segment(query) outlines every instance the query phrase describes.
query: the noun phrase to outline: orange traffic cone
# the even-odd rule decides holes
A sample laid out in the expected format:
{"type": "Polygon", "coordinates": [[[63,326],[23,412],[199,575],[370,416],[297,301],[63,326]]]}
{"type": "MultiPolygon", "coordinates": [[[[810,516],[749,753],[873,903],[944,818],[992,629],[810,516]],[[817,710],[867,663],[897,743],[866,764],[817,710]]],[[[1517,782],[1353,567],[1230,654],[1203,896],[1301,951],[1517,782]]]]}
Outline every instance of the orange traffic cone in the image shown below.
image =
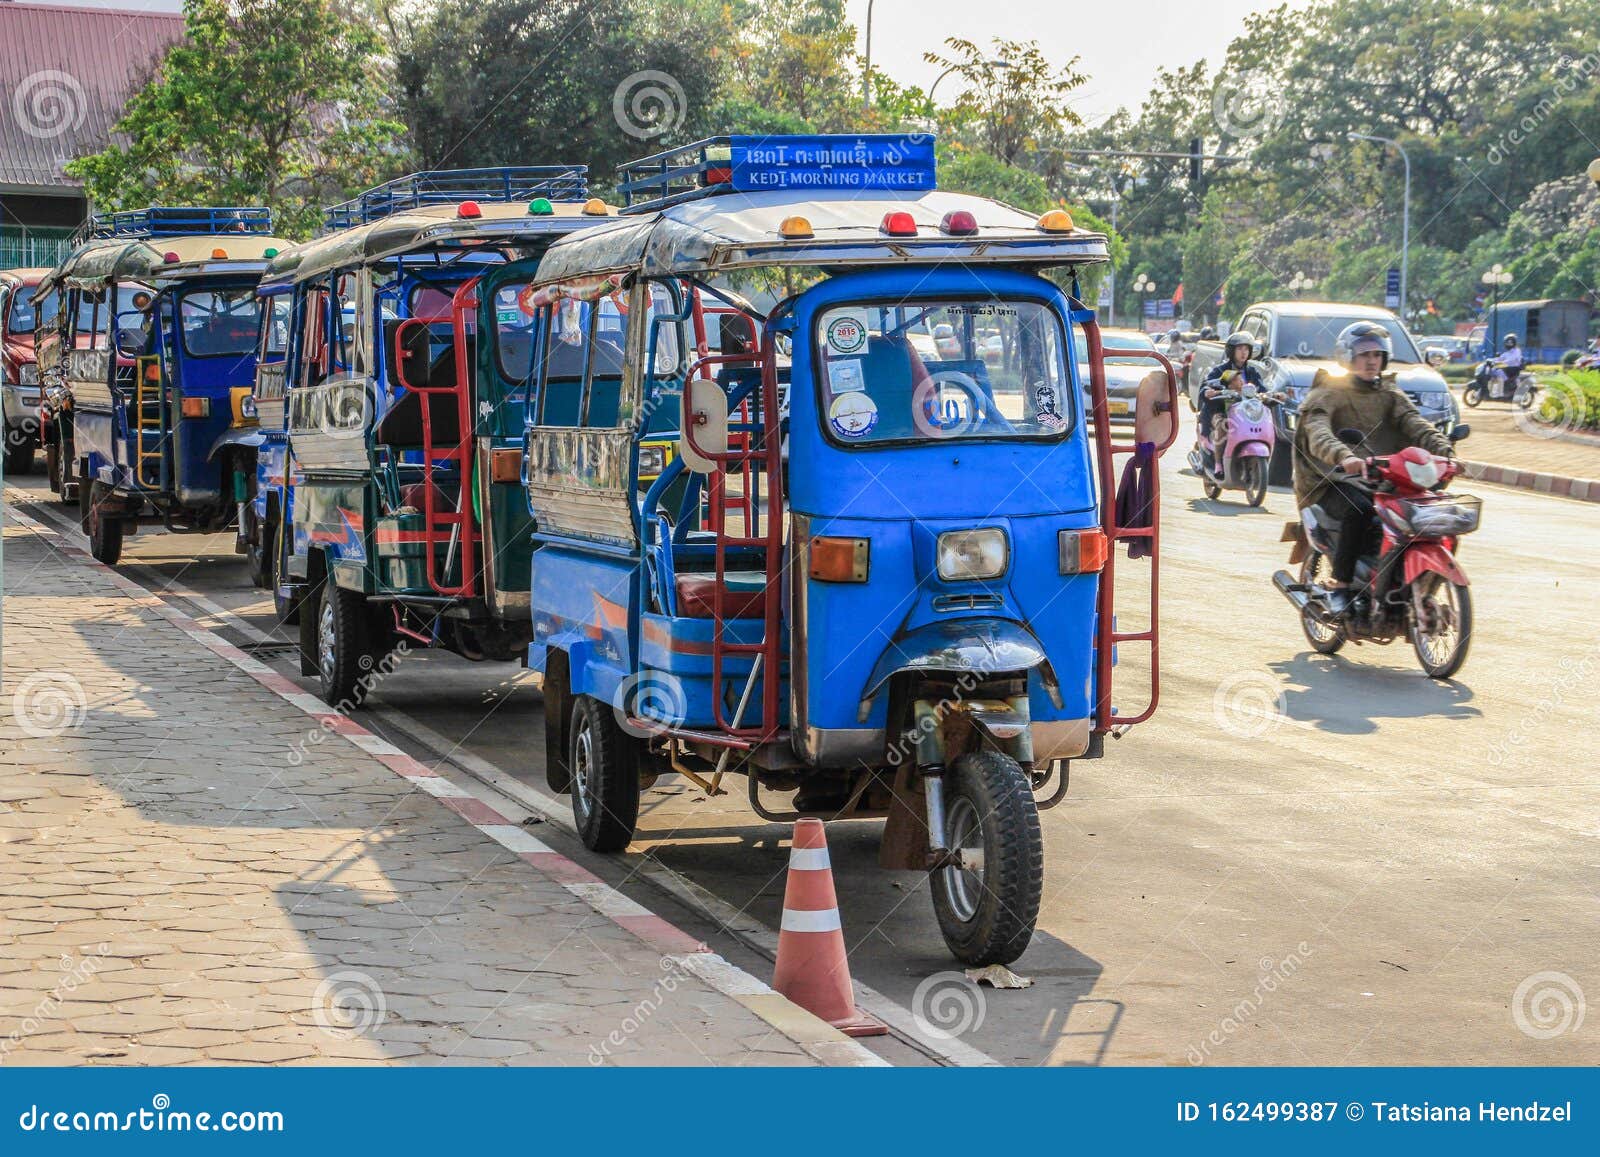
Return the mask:
{"type": "Polygon", "coordinates": [[[887,1026],[856,1009],[823,824],[818,818],[801,818],[795,824],[773,985],[775,990],[851,1037],[886,1034],[887,1026]]]}

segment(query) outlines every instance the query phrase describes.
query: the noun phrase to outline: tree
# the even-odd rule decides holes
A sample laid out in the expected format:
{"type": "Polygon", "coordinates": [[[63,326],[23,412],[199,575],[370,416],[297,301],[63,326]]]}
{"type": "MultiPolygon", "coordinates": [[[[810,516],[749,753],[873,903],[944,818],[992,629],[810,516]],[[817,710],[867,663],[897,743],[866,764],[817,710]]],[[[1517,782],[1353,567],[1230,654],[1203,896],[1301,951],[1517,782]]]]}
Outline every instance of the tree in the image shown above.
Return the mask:
{"type": "Polygon", "coordinates": [[[967,84],[948,117],[955,127],[973,126],[977,142],[984,150],[1008,165],[1025,165],[1038,150],[1041,141],[1053,139],[1062,130],[1082,123],[1067,101],[1068,94],[1084,82],[1085,77],[1076,71],[1077,57],[1057,71],[1036,43],[993,39],[991,51],[960,37],[944,41],[951,54],[925,53],[926,62],[955,71],[967,84]]]}
{"type": "Polygon", "coordinates": [[[171,49],[149,83],[131,98],[115,130],[128,141],[71,162],[66,171],[83,181],[96,208],[112,210],[162,202],[230,205],[264,203],[275,210],[277,231],[291,235],[308,233],[320,216],[320,206],[396,173],[404,162],[403,131],[383,96],[390,86],[376,31],[332,0],[185,0],[185,40],[171,49]]]}

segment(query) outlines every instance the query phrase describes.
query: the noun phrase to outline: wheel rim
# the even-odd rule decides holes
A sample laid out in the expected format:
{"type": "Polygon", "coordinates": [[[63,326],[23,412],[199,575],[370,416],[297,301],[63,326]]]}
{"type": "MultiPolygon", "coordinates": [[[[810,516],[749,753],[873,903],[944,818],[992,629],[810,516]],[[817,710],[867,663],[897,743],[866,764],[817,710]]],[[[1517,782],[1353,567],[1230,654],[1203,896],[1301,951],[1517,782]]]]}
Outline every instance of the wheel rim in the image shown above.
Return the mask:
{"type": "Polygon", "coordinates": [[[942,870],[940,882],[950,909],[959,920],[966,922],[974,918],[985,893],[984,852],[981,818],[972,802],[964,796],[956,796],[949,804],[946,815],[946,824],[949,848],[961,855],[963,867],[949,867],[942,870]]]}
{"type": "Polygon", "coordinates": [[[1416,627],[1417,645],[1429,667],[1442,668],[1453,658],[1460,643],[1460,606],[1455,586],[1439,576],[1432,576],[1428,586],[1420,592],[1421,614],[1426,614],[1432,629],[1425,632],[1420,617],[1416,627]]]}
{"type": "Polygon", "coordinates": [[[319,663],[323,672],[332,674],[337,660],[336,629],[333,601],[331,593],[324,596],[319,615],[318,625],[319,663]]]}
{"type": "MultiPolygon", "coordinates": [[[[1330,643],[1338,636],[1338,628],[1322,623],[1308,610],[1302,612],[1303,623],[1307,634],[1317,643],[1330,643]]],[[[1306,563],[1303,569],[1301,582],[1309,584],[1315,583],[1318,579],[1321,564],[1326,558],[1319,553],[1315,553],[1306,563]]]]}
{"type": "Polygon", "coordinates": [[[579,726],[574,739],[574,750],[572,764],[572,791],[575,808],[585,817],[589,811],[588,789],[593,765],[593,733],[588,723],[585,719],[579,726]]]}

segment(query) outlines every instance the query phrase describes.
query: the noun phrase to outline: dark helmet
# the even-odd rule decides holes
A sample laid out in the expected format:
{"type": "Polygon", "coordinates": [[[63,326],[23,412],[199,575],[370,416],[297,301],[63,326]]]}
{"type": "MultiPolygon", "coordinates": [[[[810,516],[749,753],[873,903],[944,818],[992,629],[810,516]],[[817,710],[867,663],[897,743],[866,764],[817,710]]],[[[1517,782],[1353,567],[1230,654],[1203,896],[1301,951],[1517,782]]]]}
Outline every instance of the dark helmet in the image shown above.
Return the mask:
{"type": "Polygon", "coordinates": [[[1215,340],[1218,335],[1214,327],[1208,325],[1203,328],[1200,334],[1201,340],[1215,340]]]}
{"type": "Polygon", "coordinates": [[[1225,343],[1225,355],[1231,362],[1233,355],[1233,351],[1238,347],[1243,346],[1248,348],[1254,356],[1254,341],[1248,334],[1241,332],[1234,332],[1229,335],[1225,343]]]}
{"type": "Polygon", "coordinates": [[[1518,337],[1513,333],[1508,333],[1503,340],[1503,346],[1506,348],[1511,348],[1518,345],[1518,337]]]}
{"type": "Polygon", "coordinates": [[[1340,365],[1347,369],[1353,368],[1354,358],[1359,353],[1376,350],[1382,353],[1382,366],[1386,369],[1392,356],[1393,346],[1388,330],[1380,324],[1370,321],[1358,321],[1344,328],[1336,340],[1336,357],[1340,365]]]}

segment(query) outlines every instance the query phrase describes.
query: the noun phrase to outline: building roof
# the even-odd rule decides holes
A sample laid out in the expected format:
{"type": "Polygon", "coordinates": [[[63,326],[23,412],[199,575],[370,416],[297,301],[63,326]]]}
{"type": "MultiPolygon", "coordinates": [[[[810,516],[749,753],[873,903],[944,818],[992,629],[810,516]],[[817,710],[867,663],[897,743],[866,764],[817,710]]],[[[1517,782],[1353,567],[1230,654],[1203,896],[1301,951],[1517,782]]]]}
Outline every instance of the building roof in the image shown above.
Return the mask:
{"type": "Polygon", "coordinates": [[[62,171],[68,161],[104,149],[128,99],[151,75],[167,48],[184,36],[183,16],[174,14],[0,2],[0,192],[67,192],[79,186],[62,171]]]}

